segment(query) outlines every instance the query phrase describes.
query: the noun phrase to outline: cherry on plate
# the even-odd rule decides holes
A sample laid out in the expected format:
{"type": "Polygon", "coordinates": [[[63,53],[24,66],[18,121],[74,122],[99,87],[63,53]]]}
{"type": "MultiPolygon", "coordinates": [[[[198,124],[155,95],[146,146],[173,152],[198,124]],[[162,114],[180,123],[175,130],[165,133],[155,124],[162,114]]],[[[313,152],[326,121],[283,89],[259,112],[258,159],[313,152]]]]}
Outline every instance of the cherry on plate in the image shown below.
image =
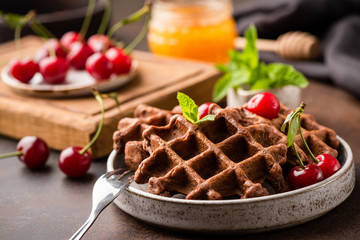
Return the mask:
{"type": "Polygon", "coordinates": [[[23,83],[28,83],[33,77],[38,70],[39,69],[38,64],[33,61],[34,60],[29,59],[21,60],[15,59],[10,62],[9,66],[9,70],[11,75],[18,80],[23,83]]]}
{"type": "Polygon", "coordinates": [[[96,34],[98,35],[93,35],[88,39],[87,43],[89,46],[93,51],[94,52],[103,52],[107,50],[109,48],[113,46],[113,43],[111,39],[105,35],[101,34],[96,34]]]}
{"type": "Polygon", "coordinates": [[[209,106],[213,103],[209,102],[207,103],[203,103],[205,104],[200,105],[198,109],[199,119],[201,119],[209,114],[209,106]]]}
{"type": "Polygon", "coordinates": [[[324,178],[323,172],[321,170],[316,164],[306,164],[303,169],[301,166],[296,166],[291,169],[288,175],[287,179],[289,184],[292,189],[297,189],[305,187],[314,184],[323,180],[324,178]]]}
{"type": "Polygon", "coordinates": [[[51,84],[57,84],[65,82],[65,78],[69,69],[69,65],[67,61],[63,58],[59,57],[49,57],[42,59],[39,63],[39,68],[40,72],[43,76],[44,82],[51,84]]]}
{"type": "Polygon", "coordinates": [[[74,42],[70,47],[69,54],[68,52],[67,58],[66,58],[70,65],[76,69],[81,70],[85,68],[85,64],[88,57],[92,55],[93,53],[92,49],[85,43],[83,42],[74,42]]]}
{"type": "Polygon", "coordinates": [[[317,156],[316,155],[316,159],[320,160],[319,161],[317,164],[317,165],[322,171],[325,179],[331,176],[339,170],[340,170],[341,166],[339,162],[336,158],[329,154],[321,154],[317,156]]]}
{"type": "Polygon", "coordinates": [[[66,174],[68,176],[72,178],[79,178],[85,175],[89,169],[91,165],[91,154],[86,151],[83,155],[79,152],[83,149],[80,147],[76,146],[72,146],[65,149],[61,152],[58,160],[58,164],[62,172],[66,174]]]}
{"type": "Polygon", "coordinates": [[[111,76],[113,68],[113,64],[104,54],[97,52],[92,55],[87,59],[86,64],[86,69],[89,73],[91,75],[97,80],[100,80],[107,79],[111,76]]]}
{"type": "Polygon", "coordinates": [[[44,166],[49,156],[50,151],[45,141],[38,137],[32,136],[25,136],[27,137],[23,137],[18,143],[17,146],[17,150],[20,154],[21,153],[18,157],[20,161],[24,162],[25,165],[32,169],[36,169],[41,167],[44,166]]]}
{"type": "Polygon", "coordinates": [[[247,104],[247,110],[251,112],[261,116],[265,118],[271,119],[277,117],[280,110],[280,104],[276,96],[273,94],[269,92],[263,92],[265,93],[260,93],[251,98],[247,104]]]}
{"type": "Polygon", "coordinates": [[[84,38],[83,37],[80,33],[74,31],[70,31],[66,33],[60,38],[60,41],[61,45],[65,47],[66,49],[70,49],[71,45],[75,42],[80,41],[80,42],[83,41],[84,38]]]}
{"type": "Polygon", "coordinates": [[[123,49],[114,47],[109,49],[108,49],[105,54],[105,55],[113,64],[113,73],[118,75],[119,74],[125,74],[129,72],[131,68],[132,61],[131,57],[126,54],[123,49]]]}
{"type": "Polygon", "coordinates": [[[48,40],[43,44],[43,45],[36,53],[34,59],[37,63],[38,62],[44,58],[45,58],[51,55],[50,52],[54,52],[55,54],[55,56],[59,57],[66,58],[67,54],[67,50],[61,45],[58,39],[53,38],[48,40]]]}

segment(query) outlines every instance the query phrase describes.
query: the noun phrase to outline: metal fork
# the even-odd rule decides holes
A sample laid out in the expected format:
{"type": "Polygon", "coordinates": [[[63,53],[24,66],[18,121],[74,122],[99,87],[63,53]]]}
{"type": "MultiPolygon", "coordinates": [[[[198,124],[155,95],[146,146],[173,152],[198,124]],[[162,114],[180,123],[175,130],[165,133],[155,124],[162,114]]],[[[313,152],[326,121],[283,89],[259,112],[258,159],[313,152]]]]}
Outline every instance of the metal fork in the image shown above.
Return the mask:
{"type": "Polygon", "coordinates": [[[92,209],[90,214],[88,218],[85,222],[73,236],[68,240],[77,240],[81,239],[99,215],[121,192],[123,190],[131,183],[134,171],[126,169],[118,169],[104,174],[96,181],[93,188],[92,199],[92,209]]]}

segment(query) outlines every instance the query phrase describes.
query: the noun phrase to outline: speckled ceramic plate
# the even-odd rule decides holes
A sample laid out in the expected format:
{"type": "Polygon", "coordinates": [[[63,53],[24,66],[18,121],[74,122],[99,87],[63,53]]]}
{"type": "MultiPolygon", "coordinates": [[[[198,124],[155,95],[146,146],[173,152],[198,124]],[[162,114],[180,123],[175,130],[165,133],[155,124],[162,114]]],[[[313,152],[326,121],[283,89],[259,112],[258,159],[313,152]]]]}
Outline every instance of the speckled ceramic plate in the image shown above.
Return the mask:
{"type": "Polygon", "coordinates": [[[28,84],[22,83],[11,76],[7,67],[4,67],[1,73],[1,77],[4,83],[13,90],[19,93],[38,97],[55,98],[66,97],[83,96],[91,94],[91,90],[96,87],[99,91],[103,92],[112,91],[117,88],[122,86],[130,81],[136,74],[138,66],[138,61],[133,60],[131,69],[129,73],[113,76],[109,79],[100,81],[96,81],[87,71],[70,69],[65,80],[65,84],[48,84],[44,82],[41,74],[37,72],[28,84]]]}
{"type": "MultiPolygon", "coordinates": [[[[171,198],[154,195],[146,192],[146,186],[140,185],[133,183],[114,201],[117,206],[125,212],[134,217],[151,224],[172,229],[187,231],[206,232],[229,233],[246,233],[268,231],[296,225],[306,222],[321,216],[334,208],[343,202],[350,194],[354,188],[355,180],[355,170],[352,152],[349,146],[342,138],[338,137],[340,141],[340,146],[338,158],[342,166],[340,170],[332,176],[325,180],[316,184],[300,189],[283,193],[248,199],[224,200],[190,200],[175,198],[171,198]]],[[[114,150],[108,158],[107,167],[108,171],[121,167],[123,163],[123,156],[117,155],[114,150]]]]}

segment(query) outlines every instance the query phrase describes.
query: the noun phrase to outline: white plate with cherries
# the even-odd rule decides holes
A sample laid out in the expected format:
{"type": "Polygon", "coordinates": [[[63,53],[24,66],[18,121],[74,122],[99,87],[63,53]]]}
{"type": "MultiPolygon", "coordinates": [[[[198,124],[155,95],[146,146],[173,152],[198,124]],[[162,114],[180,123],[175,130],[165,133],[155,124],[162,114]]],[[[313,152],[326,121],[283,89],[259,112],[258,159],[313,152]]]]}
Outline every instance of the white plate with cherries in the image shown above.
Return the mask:
{"type": "Polygon", "coordinates": [[[99,91],[112,91],[128,83],[136,74],[138,66],[138,62],[134,60],[119,47],[114,46],[112,40],[103,35],[94,35],[86,41],[77,32],[68,32],[59,39],[50,39],[45,42],[32,59],[14,59],[2,70],[1,75],[3,82],[13,90],[23,94],[39,97],[69,97],[89,95],[94,87],[99,91]]]}

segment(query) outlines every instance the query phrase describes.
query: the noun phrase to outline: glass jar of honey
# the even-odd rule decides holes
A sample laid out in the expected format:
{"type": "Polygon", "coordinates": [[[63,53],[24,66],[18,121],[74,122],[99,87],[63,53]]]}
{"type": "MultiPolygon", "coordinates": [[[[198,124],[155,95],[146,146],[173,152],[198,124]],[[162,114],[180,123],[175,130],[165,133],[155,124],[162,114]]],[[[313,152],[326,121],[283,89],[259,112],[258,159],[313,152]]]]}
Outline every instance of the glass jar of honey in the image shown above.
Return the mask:
{"type": "Polygon", "coordinates": [[[229,60],[228,51],[234,49],[234,40],[236,36],[236,32],[235,23],[232,17],[232,2],[229,0],[155,0],[152,9],[151,19],[149,24],[148,41],[149,48],[153,53],[158,54],[182,58],[186,58],[217,63],[224,63],[229,60]]]}

